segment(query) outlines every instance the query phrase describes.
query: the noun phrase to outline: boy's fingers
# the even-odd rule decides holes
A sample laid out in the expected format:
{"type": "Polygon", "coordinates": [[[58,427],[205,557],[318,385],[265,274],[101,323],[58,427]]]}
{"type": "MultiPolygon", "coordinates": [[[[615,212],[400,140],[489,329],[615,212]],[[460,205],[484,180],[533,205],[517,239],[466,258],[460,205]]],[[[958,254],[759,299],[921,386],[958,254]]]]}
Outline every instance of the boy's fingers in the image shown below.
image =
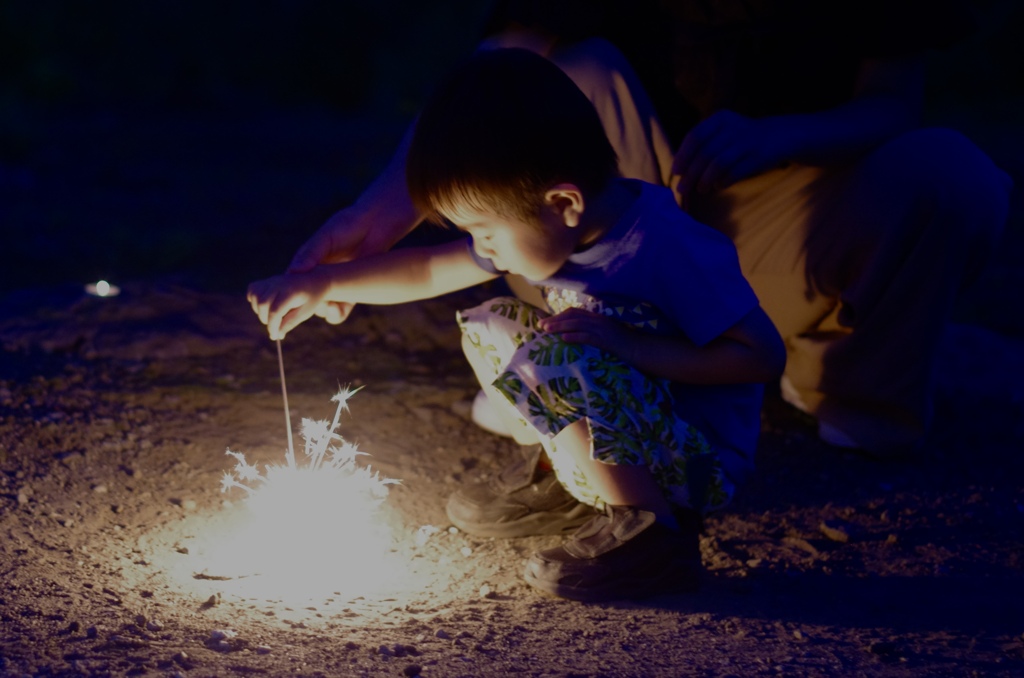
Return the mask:
{"type": "Polygon", "coordinates": [[[293,309],[282,317],[277,335],[271,338],[278,339],[284,339],[287,334],[293,329],[313,315],[306,304],[293,309]]]}

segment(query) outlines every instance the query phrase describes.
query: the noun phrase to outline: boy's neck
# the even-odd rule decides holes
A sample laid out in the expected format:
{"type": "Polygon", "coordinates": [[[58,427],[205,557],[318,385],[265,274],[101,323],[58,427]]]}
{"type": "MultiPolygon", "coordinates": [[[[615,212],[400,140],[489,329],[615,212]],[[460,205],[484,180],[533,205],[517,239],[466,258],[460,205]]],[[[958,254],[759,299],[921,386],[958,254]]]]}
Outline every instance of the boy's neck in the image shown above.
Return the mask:
{"type": "Polygon", "coordinates": [[[586,209],[581,216],[580,235],[576,247],[577,252],[585,250],[601,240],[627,212],[637,197],[636,193],[629,185],[619,178],[615,178],[610,181],[603,190],[592,195],[588,201],[586,209]]]}

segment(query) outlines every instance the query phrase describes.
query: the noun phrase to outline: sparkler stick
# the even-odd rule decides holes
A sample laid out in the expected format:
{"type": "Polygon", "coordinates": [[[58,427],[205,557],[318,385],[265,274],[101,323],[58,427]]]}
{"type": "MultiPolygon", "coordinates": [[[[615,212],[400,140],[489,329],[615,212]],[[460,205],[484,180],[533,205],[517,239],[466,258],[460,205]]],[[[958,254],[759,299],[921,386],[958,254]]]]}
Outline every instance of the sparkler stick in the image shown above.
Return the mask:
{"type": "Polygon", "coordinates": [[[288,447],[287,462],[290,467],[295,468],[295,459],[292,429],[290,418],[290,412],[288,404],[288,400],[282,351],[281,340],[276,341],[283,402],[286,424],[288,447]]]}

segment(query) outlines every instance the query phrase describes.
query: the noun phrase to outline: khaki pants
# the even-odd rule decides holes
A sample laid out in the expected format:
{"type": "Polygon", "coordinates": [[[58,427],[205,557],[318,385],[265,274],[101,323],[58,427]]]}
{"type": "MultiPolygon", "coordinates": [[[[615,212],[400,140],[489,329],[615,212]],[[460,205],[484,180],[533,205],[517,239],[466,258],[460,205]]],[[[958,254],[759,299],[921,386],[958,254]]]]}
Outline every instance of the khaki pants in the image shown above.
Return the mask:
{"type": "Polygon", "coordinates": [[[828,171],[796,165],[744,181],[696,204],[694,215],[729,235],[737,246],[743,270],[786,342],[789,354],[786,375],[809,411],[846,433],[868,450],[882,452],[919,441],[931,422],[936,351],[958,290],[975,277],[993,249],[1006,220],[1011,181],[963,135],[942,128],[912,131],[883,145],[852,167],[828,171]]]}

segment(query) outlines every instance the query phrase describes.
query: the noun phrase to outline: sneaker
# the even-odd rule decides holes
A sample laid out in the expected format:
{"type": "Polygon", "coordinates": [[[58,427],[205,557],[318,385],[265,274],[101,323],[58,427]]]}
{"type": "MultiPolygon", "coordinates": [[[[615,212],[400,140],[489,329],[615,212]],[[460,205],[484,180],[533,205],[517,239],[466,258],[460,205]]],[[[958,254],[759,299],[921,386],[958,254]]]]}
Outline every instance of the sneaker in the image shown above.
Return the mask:
{"type": "Polygon", "coordinates": [[[453,525],[470,534],[478,536],[508,538],[537,535],[562,534],[572,531],[594,516],[594,509],[578,501],[563,488],[552,471],[540,468],[541,445],[529,447],[524,458],[511,465],[490,481],[460,489],[449,498],[446,508],[447,514],[453,525]]]}
{"type": "Polygon", "coordinates": [[[819,439],[829,445],[846,450],[859,450],[862,446],[848,434],[834,425],[825,421],[818,416],[810,413],[810,409],[788,376],[783,375],[780,380],[780,394],[783,400],[800,411],[809,414],[817,419],[819,439]]]}
{"type": "Polygon", "coordinates": [[[573,600],[592,602],[641,597],[663,593],[694,591],[698,586],[700,567],[699,542],[699,515],[693,511],[679,512],[680,530],[674,530],[657,523],[653,513],[626,506],[608,506],[605,513],[596,516],[558,547],[538,552],[528,560],[524,576],[530,585],[545,592],[573,600]]]}

